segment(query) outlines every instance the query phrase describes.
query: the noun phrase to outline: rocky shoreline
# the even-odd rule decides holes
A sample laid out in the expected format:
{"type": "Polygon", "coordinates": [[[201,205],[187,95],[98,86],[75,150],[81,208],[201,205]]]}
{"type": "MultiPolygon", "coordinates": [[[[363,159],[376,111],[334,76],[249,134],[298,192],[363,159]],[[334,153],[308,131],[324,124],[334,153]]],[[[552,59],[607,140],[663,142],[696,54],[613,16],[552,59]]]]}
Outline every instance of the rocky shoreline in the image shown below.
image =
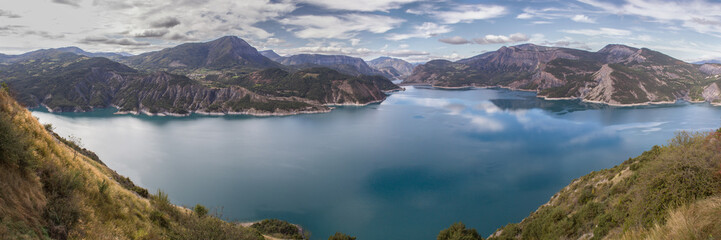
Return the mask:
{"type": "MultiPolygon", "coordinates": [[[[600,104],[617,107],[649,106],[654,105],[673,104],[680,100],[684,100],[686,99],[677,99],[677,101],[662,101],[652,102],[652,101],[641,103],[630,103],[626,104],[622,103],[613,103],[583,99],[578,97],[563,97],[557,98],[537,95],[537,97],[542,99],[551,101],[564,100],[581,100],[582,102],[600,104]]],[[[437,86],[429,84],[403,84],[403,86],[424,86],[438,89],[451,90],[489,89],[494,88],[505,89],[515,91],[532,92],[539,93],[535,90],[519,89],[511,87],[501,86],[478,86],[474,84],[467,86],[451,87],[437,86]]],[[[686,101],[693,103],[703,103],[707,102],[713,106],[721,106],[721,102],[696,101],[686,100],[686,101]]]]}

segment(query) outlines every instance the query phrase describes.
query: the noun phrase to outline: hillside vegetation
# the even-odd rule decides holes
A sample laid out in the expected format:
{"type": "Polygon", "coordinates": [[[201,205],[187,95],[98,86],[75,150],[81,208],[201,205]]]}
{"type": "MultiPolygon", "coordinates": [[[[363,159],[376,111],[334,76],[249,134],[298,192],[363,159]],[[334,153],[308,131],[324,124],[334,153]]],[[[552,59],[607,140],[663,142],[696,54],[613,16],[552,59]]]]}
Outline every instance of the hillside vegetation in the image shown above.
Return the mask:
{"type": "Polygon", "coordinates": [[[206,215],[205,207],[196,207],[194,211],[171,204],[166,194],[149,195],[146,190],[133,184],[130,180],[109,169],[93,154],[70,141],[60,138],[38,123],[26,109],[21,106],[3,88],[0,92],[0,239],[264,239],[257,230],[226,222],[212,215],[206,215]]]}
{"type": "Polygon", "coordinates": [[[594,172],[575,180],[556,194],[545,204],[521,222],[510,224],[500,229],[488,239],[716,239],[721,237],[721,130],[709,133],[691,133],[681,132],[665,146],[656,146],[640,155],[610,169],[594,172]]]}

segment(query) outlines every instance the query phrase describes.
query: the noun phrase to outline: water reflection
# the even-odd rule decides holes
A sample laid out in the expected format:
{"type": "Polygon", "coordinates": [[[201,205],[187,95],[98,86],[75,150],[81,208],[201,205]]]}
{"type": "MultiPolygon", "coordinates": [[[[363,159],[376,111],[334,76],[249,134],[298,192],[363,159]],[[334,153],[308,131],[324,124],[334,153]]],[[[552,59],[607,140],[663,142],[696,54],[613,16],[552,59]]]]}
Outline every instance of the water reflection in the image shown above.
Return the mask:
{"type": "Polygon", "coordinates": [[[700,130],[718,128],[721,110],[706,104],[678,104],[659,106],[618,108],[569,100],[545,101],[528,92],[518,92],[501,89],[445,90],[408,87],[406,91],[394,93],[384,103],[363,107],[340,107],[331,113],[277,117],[226,116],[222,117],[194,116],[184,118],[114,115],[112,110],[83,113],[52,114],[41,111],[33,112],[43,122],[52,123],[61,135],[77,135],[111,167],[153,191],[161,188],[169,194],[175,203],[190,206],[200,202],[211,207],[223,207],[225,217],[240,220],[255,220],[265,218],[282,218],[302,225],[311,231],[316,239],[324,239],[336,231],[346,232],[362,239],[433,239],[440,230],[457,221],[462,221],[486,235],[507,222],[518,222],[573,179],[592,171],[613,166],[657,144],[662,144],[679,129],[700,130]]]}

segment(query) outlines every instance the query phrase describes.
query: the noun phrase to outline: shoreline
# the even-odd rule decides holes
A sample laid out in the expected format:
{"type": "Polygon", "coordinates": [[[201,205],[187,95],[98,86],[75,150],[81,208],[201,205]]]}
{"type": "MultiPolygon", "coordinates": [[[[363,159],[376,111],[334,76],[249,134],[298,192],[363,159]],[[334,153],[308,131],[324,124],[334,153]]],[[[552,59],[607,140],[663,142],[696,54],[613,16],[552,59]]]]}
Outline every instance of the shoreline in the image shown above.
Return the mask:
{"type": "Polygon", "coordinates": [[[227,116],[242,115],[258,117],[279,116],[288,116],[304,114],[311,114],[326,113],[330,112],[335,108],[329,107],[328,109],[322,110],[303,111],[285,112],[258,112],[253,109],[240,112],[215,112],[195,111],[191,111],[186,114],[182,114],[166,112],[151,113],[143,110],[139,111],[118,111],[112,114],[117,115],[139,115],[167,117],[188,117],[194,114],[208,116],[227,116]]]}
{"type": "MultiPolygon", "coordinates": [[[[519,89],[510,87],[502,86],[478,86],[474,84],[470,86],[454,87],[449,87],[437,86],[430,84],[422,84],[404,84],[401,86],[425,86],[439,89],[450,90],[477,89],[490,89],[494,88],[505,89],[514,91],[531,92],[536,92],[536,97],[541,99],[550,101],[565,100],[580,100],[581,102],[599,104],[616,107],[623,107],[646,106],[657,105],[674,104],[680,100],[685,100],[683,99],[678,99],[675,101],[664,101],[652,102],[652,101],[640,103],[631,103],[627,104],[619,103],[611,103],[600,101],[589,100],[583,99],[579,97],[561,97],[557,98],[553,97],[539,96],[537,90],[531,90],[519,89]]],[[[708,103],[713,106],[721,106],[721,102],[716,103],[705,101],[686,101],[693,103],[708,103]]]]}

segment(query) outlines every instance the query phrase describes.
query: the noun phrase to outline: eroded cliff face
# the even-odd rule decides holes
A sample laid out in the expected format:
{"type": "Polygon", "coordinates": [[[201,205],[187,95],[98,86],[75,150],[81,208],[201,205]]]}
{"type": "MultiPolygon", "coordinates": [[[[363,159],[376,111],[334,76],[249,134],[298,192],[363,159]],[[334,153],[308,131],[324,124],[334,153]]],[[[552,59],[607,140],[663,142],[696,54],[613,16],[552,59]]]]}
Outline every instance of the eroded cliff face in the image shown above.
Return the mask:
{"type": "Polygon", "coordinates": [[[96,108],[117,107],[121,113],[138,113],[168,115],[186,115],[191,113],[222,114],[284,115],[302,113],[327,112],[331,109],[326,105],[362,105],[381,101],[386,98],[385,91],[398,90],[398,87],[385,78],[366,76],[358,77],[345,75],[326,68],[297,72],[292,74],[280,69],[269,70],[251,74],[247,78],[248,84],[213,87],[180,75],[163,72],[157,72],[149,74],[141,73],[108,60],[89,58],[91,59],[79,59],[77,63],[71,64],[64,69],[56,69],[58,74],[36,77],[28,77],[10,82],[11,86],[19,86],[19,94],[26,105],[33,107],[43,106],[53,112],[75,112],[90,111],[96,108]]]}
{"type": "Polygon", "coordinates": [[[503,47],[498,50],[455,62],[443,61],[432,61],[416,67],[411,75],[400,84],[426,84],[438,87],[503,87],[524,90],[536,91],[539,97],[554,99],[578,98],[586,101],[620,105],[674,102],[679,99],[712,101],[710,97],[702,96],[702,89],[719,80],[720,65],[692,65],[648,49],[639,49],[621,45],[609,45],[595,53],[580,50],[537,46],[530,43],[518,46],[503,47]]]}
{"type": "Polygon", "coordinates": [[[406,61],[399,59],[387,57],[380,57],[370,61],[368,63],[369,66],[390,76],[396,78],[402,79],[408,76],[412,73],[414,66],[406,61]]]}
{"type": "Polygon", "coordinates": [[[258,95],[242,87],[210,88],[197,83],[185,77],[164,72],[159,72],[148,75],[124,75],[107,71],[103,72],[93,71],[86,75],[83,81],[73,83],[76,97],[69,99],[64,99],[61,105],[52,95],[48,95],[31,105],[41,105],[55,112],[73,112],[89,111],[95,108],[117,107],[121,113],[135,113],[177,115],[186,115],[193,112],[215,114],[249,113],[263,115],[314,112],[324,112],[330,109],[315,101],[294,97],[279,97],[258,95]]]}
{"type": "Polygon", "coordinates": [[[718,84],[714,82],[703,89],[702,94],[701,94],[704,100],[718,105],[721,100],[721,90],[718,85],[718,84]]]}

